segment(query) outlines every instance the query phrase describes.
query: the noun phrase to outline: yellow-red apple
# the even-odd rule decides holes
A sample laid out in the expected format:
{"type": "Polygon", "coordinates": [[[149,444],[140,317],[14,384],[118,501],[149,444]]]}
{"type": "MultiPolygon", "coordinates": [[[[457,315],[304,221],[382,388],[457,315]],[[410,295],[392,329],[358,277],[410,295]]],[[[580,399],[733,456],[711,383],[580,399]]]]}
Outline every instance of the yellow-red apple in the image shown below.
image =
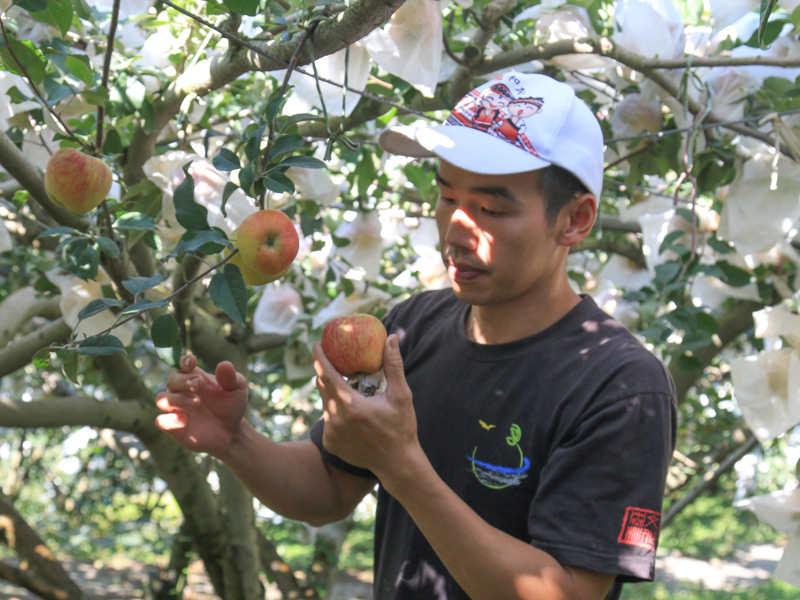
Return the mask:
{"type": "Polygon", "coordinates": [[[238,229],[237,242],[241,259],[245,265],[259,274],[272,276],[276,279],[286,271],[298,253],[299,247],[299,239],[294,225],[289,217],[283,211],[266,209],[247,216],[238,229]]]}
{"type": "Polygon", "coordinates": [[[87,155],[73,148],[61,148],[52,155],[48,162],[45,173],[45,188],[48,195],[53,201],[78,214],[85,214],[98,206],[106,199],[112,184],[112,171],[102,160],[87,155]]]}
{"type": "MultiPolygon", "coordinates": [[[[231,264],[238,266],[241,272],[244,282],[249,285],[264,285],[280,278],[288,271],[289,267],[277,274],[263,274],[247,266],[243,260],[240,251],[233,255],[228,261],[231,264]]],[[[238,229],[232,233],[230,240],[233,244],[234,249],[238,249],[238,229]]]]}
{"type": "Polygon", "coordinates": [[[354,314],[331,319],[324,327],[321,340],[322,348],[326,356],[339,373],[345,376],[350,376],[360,373],[373,374],[381,369],[387,334],[385,327],[379,319],[367,314],[354,314]]]}

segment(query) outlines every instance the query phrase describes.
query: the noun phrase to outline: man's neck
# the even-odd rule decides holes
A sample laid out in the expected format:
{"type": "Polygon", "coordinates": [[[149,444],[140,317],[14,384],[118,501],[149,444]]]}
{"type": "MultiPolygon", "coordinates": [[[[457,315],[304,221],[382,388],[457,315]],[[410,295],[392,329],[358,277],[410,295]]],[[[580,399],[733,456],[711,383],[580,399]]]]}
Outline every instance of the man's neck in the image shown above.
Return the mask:
{"type": "Polygon", "coordinates": [[[542,298],[531,300],[526,298],[520,301],[490,306],[472,306],[468,314],[465,329],[468,339],[480,344],[496,344],[510,342],[530,336],[545,330],[570,312],[582,299],[568,285],[545,294],[542,298]]]}

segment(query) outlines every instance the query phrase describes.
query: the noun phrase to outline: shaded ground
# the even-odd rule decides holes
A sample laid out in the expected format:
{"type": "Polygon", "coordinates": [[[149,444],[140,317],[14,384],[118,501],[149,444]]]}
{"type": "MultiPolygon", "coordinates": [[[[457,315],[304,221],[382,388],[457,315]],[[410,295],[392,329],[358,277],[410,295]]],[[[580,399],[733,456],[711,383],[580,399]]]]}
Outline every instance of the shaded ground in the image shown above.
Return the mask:
{"type": "MultiPolygon", "coordinates": [[[[670,584],[685,582],[702,583],[706,589],[730,590],[736,588],[745,588],[770,578],[782,553],[782,548],[770,545],[744,547],[736,551],[733,559],[704,561],[673,554],[662,556],[657,559],[657,580],[670,584]]],[[[68,560],[63,563],[77,584],[94,600],[131,600],[140,598],[148,600],[154,598],[147,582],[158,577],[158,568],[122,560],[104,564],[68,560]]],[[[371,584],[350,575],[341,573],[328,600],[369,600],[371,596],[371,584]]],[[[183,600],[219,600],[202,571],[202,563],[194,563],[190,568],[188,583],[183,600]]],[[[37,596],[0,579],[0,600],[37,600],[37,596]]],[[[273,588],[268,588],[266,600],[280,600],[280,594],[273,588]]]]}

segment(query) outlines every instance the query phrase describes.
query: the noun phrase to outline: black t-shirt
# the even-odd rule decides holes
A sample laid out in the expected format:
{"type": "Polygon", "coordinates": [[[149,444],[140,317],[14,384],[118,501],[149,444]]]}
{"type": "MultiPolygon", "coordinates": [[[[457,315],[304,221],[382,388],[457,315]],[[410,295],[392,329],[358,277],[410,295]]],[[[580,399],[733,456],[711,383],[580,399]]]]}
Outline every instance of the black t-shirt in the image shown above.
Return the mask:
{"type": "MultiPolygon", "coordinates": [[[[489,524],[552,555],[559,563],[617,575],[618,581],[652,580],[666,473],[676,439],[676,403],[674,387],[666,369],[624,326],[603,312],[588,295],[558,323],[535,335],[506,344],[484,345],[469,341],[463,328],[469,308],[449,290],[422,293],[394,308],[384,320],[388,331],[399,335],[406,376],[412,391],[420,444],[441,479],[489,524]]],[[[401,504],[380,487],[375,532],[375,598],[379,600],[464,600],[468,598],[445,568],[401,504]]],[[[311,437],[327,461],[345,471],[370,478],[371,473],[348,464],[323,449],[321,420],[312,428],[311,437]]]]}

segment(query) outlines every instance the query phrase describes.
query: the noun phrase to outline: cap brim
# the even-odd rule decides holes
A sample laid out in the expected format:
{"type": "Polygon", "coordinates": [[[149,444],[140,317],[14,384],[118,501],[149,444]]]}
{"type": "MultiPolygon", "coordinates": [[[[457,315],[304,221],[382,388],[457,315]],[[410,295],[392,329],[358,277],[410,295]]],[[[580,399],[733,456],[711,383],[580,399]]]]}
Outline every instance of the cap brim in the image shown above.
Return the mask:
{"type": "Polygon", "coordinates": [[[380,147],[393,154],[412,157],[438,157],[457,167],[475,173],[497,175],[525,172],[544,168],[552,164],[492,135],[467,127],[439,125],[435,126],[396,126],[382,131],[378,140],[380,147]]]}

